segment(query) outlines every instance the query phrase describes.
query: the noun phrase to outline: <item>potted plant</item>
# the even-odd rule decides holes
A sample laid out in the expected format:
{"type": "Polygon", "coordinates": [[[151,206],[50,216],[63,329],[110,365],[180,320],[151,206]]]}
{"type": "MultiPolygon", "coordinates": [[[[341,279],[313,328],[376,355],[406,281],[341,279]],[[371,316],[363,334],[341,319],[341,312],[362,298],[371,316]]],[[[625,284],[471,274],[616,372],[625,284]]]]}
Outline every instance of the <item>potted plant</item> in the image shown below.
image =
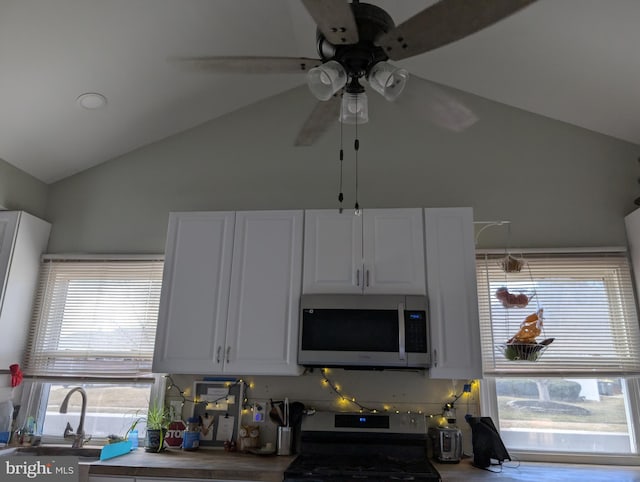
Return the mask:
{"type": "Polygon", "coordinates": [[[162,402],[157,402],[150,406],[146,418],[147,426],[145,444],[146,445],[145,450],[148,452],[161,452],[164,448],[164,441],[170,420],[169,410],[165,408],[162,402]]]}

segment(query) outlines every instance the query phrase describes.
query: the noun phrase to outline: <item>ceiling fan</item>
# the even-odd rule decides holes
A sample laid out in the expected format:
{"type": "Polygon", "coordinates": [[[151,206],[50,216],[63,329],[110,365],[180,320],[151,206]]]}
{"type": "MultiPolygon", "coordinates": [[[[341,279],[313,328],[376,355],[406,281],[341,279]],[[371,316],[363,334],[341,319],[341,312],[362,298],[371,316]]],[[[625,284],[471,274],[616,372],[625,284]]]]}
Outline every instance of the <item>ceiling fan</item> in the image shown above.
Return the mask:
{"type": "MultiPolygon", "coordinates": [[[[427,52],[463,38],[491,25],[529,5],[537,0],[442,0],[426,8],[397,26],[389,14],[380,7],[355,0],[301,0],[317,25],[316,46],[319,58],[228,56],[182,58],[180,60],[198,68],[219,73],[307,73],[307,82],[313,95],[321,101],[315,107],[297,136],[295,145],[312,145],[337,118],[344,123],[365,123],[368,119],[367,97],[361,81],[366,81],[370,87],[390,101],[397,99],[403,91],[409,76],[407,70],[393,65],[387,60],[400,60],[427,52]]],[[[412,76],[412,81],[417,80],[423,92],[408,100],[415,108],[418,104],[432,122],[455,131],[463,130],[477,120],[473,112],[425,79],[412,76]]]]}

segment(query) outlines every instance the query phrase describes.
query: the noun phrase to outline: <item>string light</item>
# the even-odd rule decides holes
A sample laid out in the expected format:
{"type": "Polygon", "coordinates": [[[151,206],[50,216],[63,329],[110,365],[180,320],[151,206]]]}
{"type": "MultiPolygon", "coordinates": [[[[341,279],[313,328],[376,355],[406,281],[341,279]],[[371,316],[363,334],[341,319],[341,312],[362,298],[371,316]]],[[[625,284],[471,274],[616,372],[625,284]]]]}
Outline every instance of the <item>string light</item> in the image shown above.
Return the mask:
{"type": "MultiPolygon", "coordinates": [[[[473,390],[473,386],[478,381],[471,380],[464,384],[463,391],[458,394],[452,393],[448,396],[454,400],[444,403],[441,412],[428,414],[421,410],[409,410],[403,411],[395,409],[390,405],[384,404],[382,408],[382,412],[387,412],[392,411],[396,414],[404,413],[409,414],[418,414],[430,419],[437,417],[440,423],[447,422],[446,411],[455,418],[455,405],[464,395],[468,405],[470,396],[473,390]]],[[[321,376],[321,385],[328,387],[337,395],[337,402],[340,406],[344,406],[352,404],[356,406],[359,412],[380,413],[378,409],[365,406],[359,402],[356,397],[346,395],[342,392],[342,388],[328,377],[330,369],[324,368],[320,370],[321,376]]]]}
{"type": "MultiPolygon", "coordinates": [[[[456,395],[455,392],[450,394],[450,398],[453,398],[453,400],[445,403],[443,407],[441,412],[427,415],[426,416],[432,419],[437,416],[441,419],[441,424],[443,420],[451,423],[455,423],[455,403],[464,395],[470,396],[472,391],[472,387],[476,381],[471,379],[469,382],[464,384],[463,391],[456,395]]],[[[468,399],[467,404],[468,406],[468,399]]]]}
{"type": "MultiPolygon", "coordinates": [[[[178,392],[178,396],[182,399],[182,408],[187,401],[195,405],[202,404],[206,407],[211,406],[220,407],[219,401],[220,403],[223,399],[227,404],[229,401],[229,397],[228,393],[215,400],[209,401],[205,400],[201,400],[196,396],[191,399],[187,397],[189,390],[183,390],[178,386],[170,375],[163,375],[169,382],[166,388],[167,395],[173,396],[169,392],[174,389],[178,392]]],[[[239,385],[244,385],[244,396],[241,405],[243,409],[248,407],[248,397],[247,393],[250,386],[242,378],[233,382],[225,382],[224,386],[230,390],[232,388],[239,385]]]]}
{"type": "Polygon", "coordinates": [[[341,388],[327,377],[329,370],[325,368],[320,370],[322,377],[322,384],[331,388],[338,396],[338,403],[341,405],[345,405],[352,404],[357,406],[361,412],[361,413],[365,411],[373,413],[377,413],[377,410],[365,406],[358,402],[355,397],[347,397],[341,392],[341,388]]]}

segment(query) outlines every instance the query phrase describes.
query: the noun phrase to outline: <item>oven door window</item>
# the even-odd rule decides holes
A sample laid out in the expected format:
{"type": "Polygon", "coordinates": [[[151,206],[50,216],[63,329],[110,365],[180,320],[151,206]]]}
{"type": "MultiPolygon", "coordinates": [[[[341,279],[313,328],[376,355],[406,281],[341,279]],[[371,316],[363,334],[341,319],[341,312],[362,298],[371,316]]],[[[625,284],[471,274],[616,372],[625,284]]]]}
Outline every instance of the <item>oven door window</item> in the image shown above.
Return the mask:
{"type": "Polygon", "coordinates": [[[397,310],[355,310],[333,309],[304,309],[303,314],[302,343],[302,350],[325,351],[396,352],[399,348],[399,326],[397,310]]]}

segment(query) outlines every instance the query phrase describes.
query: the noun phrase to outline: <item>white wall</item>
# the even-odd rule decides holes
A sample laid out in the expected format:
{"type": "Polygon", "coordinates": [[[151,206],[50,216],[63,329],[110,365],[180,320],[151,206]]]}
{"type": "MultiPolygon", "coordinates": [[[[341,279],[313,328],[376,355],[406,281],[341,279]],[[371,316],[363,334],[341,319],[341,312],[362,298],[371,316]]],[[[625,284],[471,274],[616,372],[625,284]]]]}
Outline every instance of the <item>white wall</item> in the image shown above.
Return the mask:
{"type": "MultiPolygon", "coordinates": [[[[437,380],[428,379],[425,372],[411,371],[354,371],[339,369],[331,369],[326,377],[338,385],[342,393],[349,398],[355,398],[361,405],[383,411],[385,407],[392,412],[397,411],[428,414],[441,414],[444,403],[453,400],[452,395],[459,395],[467,381],[437,380]]],[[[339,400],[338,395],[322,382],[323,376],[316,370],[297,377],[270,377],[266,376],[242,377],[252,387],[246,392],[250,401],[266,402],[272,399],[277,401],[288,397],[290,401],[302,401],[306,407],[321,410],[356,411],[360,408],[355,404],[339,400]]],[[[466,441],[470,445],[471,439],[467,424],[463,418],[466,413],[480,415],[478,385],[474,383],[471,395],[463,395],[455,405],[458,419],[458,425],[463,431],[466,441]]],[[[173,375],[172,379],[176,386],[167,391],[167,400],[181,400],[178,389],[184,390],[187,399],[192,400],[194,377],[173,375]]],[[[275,425],[267,418],[267,422],[257,425],[260,427],[262,442],[275,441],[275,425]]],[[[183,417],[189,417],[193,410],[193,403],[185,403],[183,417]]],[[[428,421],[432,424],[445,423],[437,416],[428,421]]],[[[243,418],[244,423],[251,423],[251,414],[247,413],[243,418]]]]}
{"type": "MultiPolygon", "coordinates": [[[[511,219],[513,247],[525,247],[621,245],[625,243],[623,216],[634,208],[633,201],[640,193],[637,159],[640,147],[473,96],[455,93],[481,120],[464,133],[453,133],[433,126],[413,111],[409,113],[371,94],[370,123],[360,127],[360,200],[361,207],[474,206],[476,220],[511,219]]],[[[340,134],[338,122],[315,147],[292,147],[297,130],[313,106],[313,99],[303,86],[136,151],[51,185],[47,215],[53,226],[49,252],[162,252],[164,244],[167,219],[169,211],[311,208],[332,208],[337,206],[338,155],[340,134]]],[[[344,127],[345,167],[345,206],[353,207],[353,126],[344,127]]],[[[493,229],[482,234],[481,247],[499,247],[505,245],[505,230],[493,229]]]]}
{"type": "Polygon", "coordinates": [[[35,178],[0,159],[0,206],[10,210],[23,210],[44,219],[46,207],[46,201],[48,193],[48,186],[35,178]]]}

